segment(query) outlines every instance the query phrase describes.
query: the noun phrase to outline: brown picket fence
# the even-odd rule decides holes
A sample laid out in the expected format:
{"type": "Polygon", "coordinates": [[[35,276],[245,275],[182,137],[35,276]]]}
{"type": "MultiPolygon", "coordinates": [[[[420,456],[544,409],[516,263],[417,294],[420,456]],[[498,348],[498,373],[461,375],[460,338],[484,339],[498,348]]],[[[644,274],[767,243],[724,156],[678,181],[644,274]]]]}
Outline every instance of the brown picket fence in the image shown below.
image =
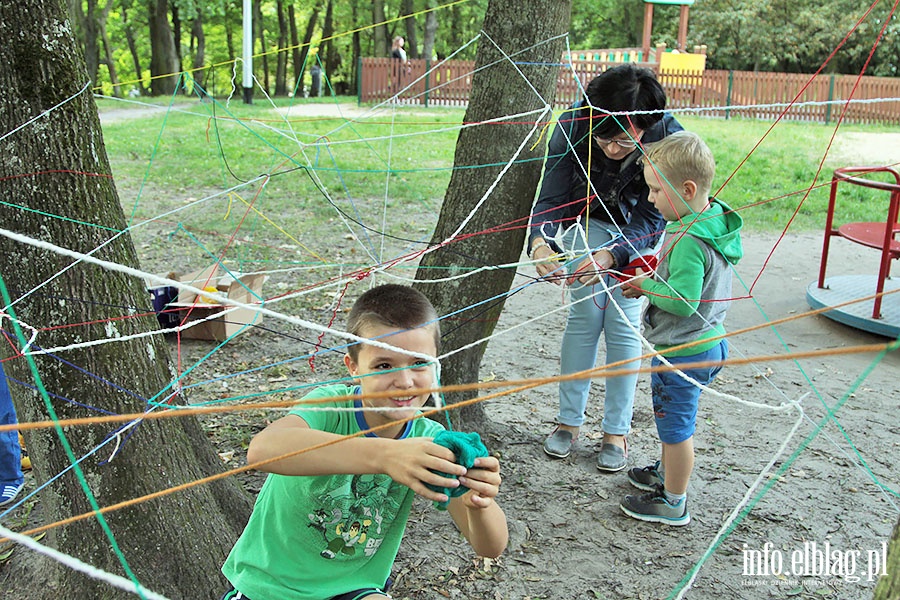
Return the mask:
{"type": "MultiPolygon", "coordinates": [[[[706,70],[702,73],[670,71],[658,75],[668,95],[668,109],[695,109],[699,115],[725,118],[736,117],[772,120],[780,117],[786,120],[831,123],[840,118],[846,123],[900,125],[900,78],[823,74],[815,76],[802,74],[713,70],[706,70]]],[[[360,103],[392,102],[428,106],[465,106],[468,101],[475,66],[474,61],[441,61],[434,64],[424,59],[411,59],[405,64],[389,58],[361,58],[358,97],[360,103]]],[[[619,62],[574,60],[561,66],[554,106],[563,109],[582,97],[584,87],[593,77],[619,62]]],[[[633,63],[656,70],[658,64],[654,62],[633,63]]]]}

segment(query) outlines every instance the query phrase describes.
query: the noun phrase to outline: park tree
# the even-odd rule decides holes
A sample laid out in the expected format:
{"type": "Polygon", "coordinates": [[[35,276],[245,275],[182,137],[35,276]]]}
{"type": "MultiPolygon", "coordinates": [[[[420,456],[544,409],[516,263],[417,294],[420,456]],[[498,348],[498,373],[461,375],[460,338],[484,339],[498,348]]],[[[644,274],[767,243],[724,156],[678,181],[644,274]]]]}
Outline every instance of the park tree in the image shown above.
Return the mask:
{"type": "MultiPolygon", "coordinates": [[[[62,0],[22,0],[0,4],[0,127],[0,194],[8,204],[0,213],[0,228],[127,267],[137,267],[138,262],[111,175],[90,83],[62,0]]],[[[0,289],[3,293],[4,366],[21,422],[35,422],[110,414],[141,413],[169,386],[173,371],[166,342],[160,335],[26,357],[19,355],[25,348],[24,335],[17,335],[13,320],[41,328],[29,347],[31,351],[150,332],[158,327],[142,280],[11,239],[0,235],[0,289]]],[[[249,499],[231,477],[107,513],[108,536],[96,516],[50,529],[42,542],[100,569],[131,578],[153,591],[174,598],[206,598],[226,584],[218,569],[250,513],[249,499]]],[[[120,437],[118,451],[112,456],[113,444],[92,455],[119,426],[109,424],[25,431],[38,485],[43,518],[49,523],[92,511],[91,497],[102,508],[223,472],[221,462],[196,419],[190,417],[142,421],[120,437]],[[72,457],[86,457],[70,472],[72,457]]],[[[130,598],[134,596],[54,564],[10,574],[16,581],[34,581],[27,598],[130,598]]]]}
{"type": "Polygon", "coordinates": [[[148,0],[147,8],[148,12],[149,34],[151,45],[150,70],[151,79],[150,86],[151,95],[173,95],[178,81],[179,63],[174,34],[169,18],[168,0],[148,0]]]}
{"type": "MultiPolygon", "coordinates": [[[[538,142],[541,122],[549,120],[559,72],[557,64],[563,48],[563,37],[569,25],[569,3],[557,0],[536,0],[515,4],[492,0],[486,11],[482,35],[478,45],[472,90],[464,122],[484,124],[462,129],[457,142],[453,171],[431,243],[433,249],[423,256],[416,274],[416,286],[429,297],[439,314],[454,316],[442,324],[443,353],[465,347],[442,361],[442,385],[477,382],[486,339],[494,329],[515,273],[511,269],[485,270],[456,281],[436,284],[427,281],[518,261],[523,248],[528,218],[541,172],[543,148],[538,142]],[[503,117],[513,114],[530,115],[504,121],[503,117]]],[[[477,404],[462,409],[459,420],[472,426],[481,426],[482,408],[477,404]]],[[[475,391],[448,395],[450,403],[476,396],[475,391]]]]}

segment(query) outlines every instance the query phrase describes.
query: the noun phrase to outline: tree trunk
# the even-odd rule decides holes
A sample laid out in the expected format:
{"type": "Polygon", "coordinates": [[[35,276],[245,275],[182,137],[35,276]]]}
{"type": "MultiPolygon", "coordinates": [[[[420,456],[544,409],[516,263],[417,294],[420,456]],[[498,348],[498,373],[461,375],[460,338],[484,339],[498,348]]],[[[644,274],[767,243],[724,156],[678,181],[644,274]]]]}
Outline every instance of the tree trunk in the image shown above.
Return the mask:
{"type": "Polygon", "coordinates": [[[140,59],[135,40],[133,29],[127,15],[126,8],[123,3],[121,9],[123,26],[125,34],[126,40],[133,63],[135,71],[135,76],[134,78],[137,82],[137,88],[141,95],[146,95],[146,89],[143,84],[143,74],[140,59]]]}
{"type": "Polygon", "coordinates": [[[409,58],[420,58],[418,44],[417,23],[415,17],[409,16],[415,13],[415,9],[414,0],[403,0],[401,8],[401,17],[407,16],[404,20],[405,32],[405,44],[407,52],[409,58]]]}
{"type": "MultiPolygon", "coordinates": [[[[33,119],[39,120],[0,140],[0,195],[23,207],[0,210],[0,228],[128,266],[139,264],[130,237],[122,232],[126,223],[111,175],[96,109],[83,61],[72,37],[61,0],[20,0],[0,3],[0,126],[0,131],[10,132],[33,119]]],[[[129,568],[144,587],[171,598],[208,598],[225,588],[219,567],[250,512],[249,500],[231,478],[109,513],[105,517],[123,559],[119,559],[96,517],[50,529],[43,543],[105,571],[123,575],[129,568]]],[[[44,519],[50,523],[92,510],[82,480],[101,508],[221,472],[220,461],[195,418],[148,420],[122,435],[116,456],[111,458],[113,443],[92,454],[119,427],[112,424],[25,431],[37,483],[47,485],[39,496],[44,519]],[[50,480],[72,464],[64,444],[80,461],[81,477],[73,473],[50,480]]],[[[11,297],[2,303],[19,321],[41,329],[30,350],[136,334],[159,328],[153,315],[143,281],[0,236],[0,276],[11,297]]],[[[21,422],[52,421],[51,410],[59,419],[139,412],[170,385],[172,368],[166,341],[160,335],[33,356],[35,371],[24,357],[14,357],[4,364],[21,422]]],[[[10,575],[40,581],[27,598],[133,598],[133,593],[122,591],[54,563],[39,570],[25,562],[26,572],[10,575]]],[[[22,352],[24,338],[12,336],[9,340],[22,352]]],[[[9,357],[13,347],[6,342],[3,352],[9,357]]]]}
{"type": "Polygon", "coordinates": [[[873,595],[873,600],[894,600],[900,597],[900,518],[894,526],[892,537],[888,547],[888,554],[886,560],[886,573],[882,572],[873,595]]]}
{"type": "Polygon", "coordinates": [[[261,6],[263,0],[256,0],[253,4],[254,15],[253,18],[253,23],[260,46],[260,56],[263,72],[262,80],[258,82],[267,95],[269,90],[270,75],[268,57],[268,48],[265,37],[265,30],[261,6]]]}
{"type": "Polygon", "coordinates": [[[360,25],[359,18],[358,2],[354,1],[352,5],[352,18],[354,25],[354,31],[352,37],[352,57],[351,70],[349,85],[349,90],[354,93],[358,93],[360,77],[360,58],[362,55],[362,35],[358,25],[360,25]]]}
{"type": "Polygon", "coordinates": [[[152,96],[169,95],[174,94],[177,82],[178,62],[175,46],[175,41],[168,17],[168,0],[150,0],[148,5],[149,11],[149,27],[151,46],[150,72],[151,76],[150,91],[152,96]]]}
{"type": "Polygon", "coordinates": [[[326,81],[333,80],[340,65],[340,57],[334,38],[333,0],[327,0],[325,19],[323,24],[322,37],[323,40],[320,46],[320,51],[323,64],[323,88],[326,81]]]}
{"type": "Polygon", "coordinates": [[[226,41],[226,45],[229,61],[234,61],[238,57],[235,46],[234,41],[233,22],[241,23],[240,19],[236,19],[236,11],[230,11],[226,2],[225,15],[225,22],[224,22],[226,41]]]}
{"type": "MultiPolygon", "coordinates": [[[[309,15],[309,20],[306,24],[306,33],[303,34],[303,43],[300,47],[299,51],[295,49],[294,60],[294,76],[297,80],[295,86],[298,94],[303,91],[303,74],[309,55],[309,46],[316,29],[316,23],[319,19],[319,11],[322,7],[322,0],[316,0],[315,6],[313,4],[312,14],[309,15]]],[[[291,34],[292,40],[297,34],[294,25],[294,18],[292,13],[291,20],[293,31],[291,34]]],[[[295,47],[297,45],[297,41],[292,41],[295,47]]],[[[289,8],[293,11],[293,5],[289,8]]]]}
{"type": "Polygon", "coordinates": [[[198,7],[197,12],[192,24],[192,37],[196,42],[196,46],[193,57],[191,74],[198,88],[193,91],[201,97],[205,96],[206,92],[205,88],[206,84],[205,57],[205,34],[203,26],[202,12],[202,8],[198,7]]]}
{"type": "MultiPolygon", "coordinates": [[[[480,341],[492,333],[503,306],[503,300],[478,304],[490,298],[501,297],[509,290],[515,270],[485,271],[450,283],[430,284],[424,281],[467,272],[473,268],[517,262],[522,252],[527,222],[541,170],[542,145],[536,145],[540,132],[525,121],[550,120],[552,114],[536,112],[507,124],[493,124],[463,129],[458,138],[452,173],[432,242],[436,246],[449,238],[472,212],[510,160],[515,160],[453,242],[425,255],[416,274],[416,287],[429,297],[441,315],[454,314],[453,319],[442,324],[443,353],[480,341]],[[475,165],[489,165],[478,169],[464,168],[475,165]],[[493,228],[499,229],[486,235],[478,235],[493,228]]],[[[494,42],[483,38],[478,47],[470,101],[463,122],[474,123],[552,105],[558,74],[557,61],[563,49],[561,36],[549,43],[534,45],[565,33],[569,25],[569,1],[536,0],[521,4],[491,0],[486,10],[483,29],[494,42]],[[495,43],[515,61],[505,60],[495,43]],[[489,69],[479,69],[495,61],[499,63],[489,69]]],[[[479,366],[487,343],[479,343],[442,361],[442,385],[478,382],[479,366]]],[[[459,418],[470,427],[480,424],[484,412],[478,404],[461,411],[459,418]]],[[[456,402],[476,396],[476,392],[448,394],[447,402],[456,402]]]]}
{"type": "Polygon", "coordinates": [[[279,28],[277,61],[275,83],[275,96],[287,96],[287,48],[289,36],[288,27],[283,0],[277,0],[276,7],[279,28]]]}
{"type": "Polygon", "coordinates": [[[180,16],[180,12],[176,1],[171,4],[171,11],[172,19],[171,19],[174,43],[174,47],[177,63],[177,69],[179,73],[183,70],[183,60],[181,48],[182,36],[182,22],[180,16]]]}
{"type": "Polygon", "coordinates": [[[112,0],[108,0],[102,11],[102,15],[98,21],[98,28],[104,51],[104,63],[108,70],[113,96],[120,98],[122,94],[119,84],[115,60],[112,53],[112,48],[106,26],[109,14],[113,4],[112,0]]]}
{"type": "MultiPolygon", "coordinates": [[[[435,38],[438,25],[437,10],[430,10],[425,16],[425,25],[424,30],[422,58],[431,59],[435,56],[434,51],[435,38]]],[[[437,6],[436,0],[427,0],[426,4],[426,8],[433,9],[437,6]]]]}
{"type": "Polygon", "coordinates": [[[384,0],[372,0],[372,11],[374,27],[373,26],[374,42],[374,56],[390,56],[392,40],[388,39],[387,27],[384,23],[386,19],[385,17],[384,0]]]}

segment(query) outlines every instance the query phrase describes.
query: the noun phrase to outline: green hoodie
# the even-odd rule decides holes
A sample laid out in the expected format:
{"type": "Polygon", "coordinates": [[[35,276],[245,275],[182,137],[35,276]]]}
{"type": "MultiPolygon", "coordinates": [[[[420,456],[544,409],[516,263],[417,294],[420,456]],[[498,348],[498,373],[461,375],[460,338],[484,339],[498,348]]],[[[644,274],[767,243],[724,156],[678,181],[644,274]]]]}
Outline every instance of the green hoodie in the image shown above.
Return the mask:
{"type": "Polygon", "coordinates": [[[715,198],[711,198],[708,207],[701,214],[684,217],[681,222],[669,222],[666,227],[666,236],[655,278],[643,280],[641,287],[649,302],[643,316],[645,336],[663,356],[687,356],[702,353],[720,342],[712,339],[725,334],[723,323],[732,293],[732,268],[743,256],[740,233],[743,223],[740,215],[715,198]],[[679,350],[668,350],[672,347],[700,340],[712,340],[679,350]]]}

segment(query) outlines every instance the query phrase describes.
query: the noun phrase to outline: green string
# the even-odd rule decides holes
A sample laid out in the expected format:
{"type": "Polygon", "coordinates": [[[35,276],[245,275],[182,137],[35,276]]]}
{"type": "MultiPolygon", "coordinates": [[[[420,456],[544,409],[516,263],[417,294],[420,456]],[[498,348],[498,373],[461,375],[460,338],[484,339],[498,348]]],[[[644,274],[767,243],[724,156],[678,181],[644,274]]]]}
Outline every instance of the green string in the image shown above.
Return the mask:
{"type": "MultiPolygon", "coordinates": [[[[129,579],[134,583],[136,592],[145,600],[144,589],[131,569],[103,515],[100,511],[100,507],[90,489],[83,472],[62,428],[49,396],[32,355],[30,353],[24,356],[28,364],[35,381],[35,386],[42,398],[49,416],[54,423],[54,427],[79,482],[88,500],[96,515],[97,519],[108,539],[115,554],[129,579]]],[[[23,332],[12,307],[12,300],[6,287],[4,278],[0,274],[0,292],[6,305],[5,310],[9,315],[17,338],[23,348],[28,344],[27,339],[23,332]]]]}

